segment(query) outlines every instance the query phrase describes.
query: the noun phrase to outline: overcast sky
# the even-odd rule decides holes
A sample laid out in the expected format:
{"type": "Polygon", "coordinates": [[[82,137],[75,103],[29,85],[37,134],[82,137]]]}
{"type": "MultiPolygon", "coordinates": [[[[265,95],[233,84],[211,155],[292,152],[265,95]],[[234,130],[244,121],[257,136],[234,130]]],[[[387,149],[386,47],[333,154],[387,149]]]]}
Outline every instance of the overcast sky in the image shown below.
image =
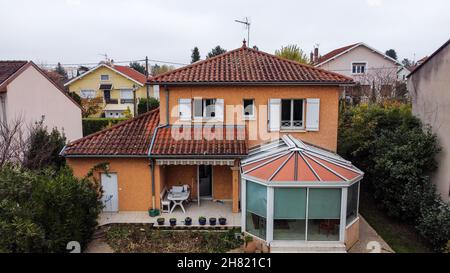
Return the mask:
{"type": "Polygon", "coordinates": [[[41,63],[88,63],[103,60],[101,54],[105,53],[116,61],[148,58],[183,63],[189,63],[192,48],[198,45],[202,59],[213,46],[220,45],[229,50],[241,46],[247,30],[233,21],[248,16],[251,21],[250,44],[258,46],[260,50],[272,53],[283,45],[297,44],[309,53],[315,44],[319,44],[321,54],[342,46],[357,42],[364,42],[381,51],[394,47],[400,58],[418,59],[430,54],[450,38],[450,0],[308,0],[274,0],[270,1],[254,0],[197,0],[160,1],[144,0],[0,0],[0,59],[26,59],[41,63]]]}

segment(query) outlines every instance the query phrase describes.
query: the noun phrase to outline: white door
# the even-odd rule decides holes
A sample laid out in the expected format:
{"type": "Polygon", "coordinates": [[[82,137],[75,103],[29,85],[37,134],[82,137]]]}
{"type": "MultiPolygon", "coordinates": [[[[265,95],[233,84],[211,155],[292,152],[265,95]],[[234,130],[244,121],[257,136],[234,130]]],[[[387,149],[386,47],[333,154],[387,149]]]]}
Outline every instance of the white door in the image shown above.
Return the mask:
{"type": "Polygon", "coordinates": [[[102,200],[104,207],[103,211],[108,212],[117,212],[118,210],[118,189],[117,174],[109,173],[110,174],[102,173],[101,176],[101,182],[103,191],[102,200]]]}

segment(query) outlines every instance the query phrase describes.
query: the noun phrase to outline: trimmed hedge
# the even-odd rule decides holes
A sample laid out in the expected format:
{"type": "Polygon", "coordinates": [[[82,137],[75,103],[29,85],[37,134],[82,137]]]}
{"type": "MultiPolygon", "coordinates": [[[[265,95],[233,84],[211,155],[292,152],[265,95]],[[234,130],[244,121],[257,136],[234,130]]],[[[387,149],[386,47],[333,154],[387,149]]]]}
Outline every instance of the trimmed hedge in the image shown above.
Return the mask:
{"type": "MultiPolygon", "coordinates": [[[[142,114],[146,112],[147,112],[147,100],[146,98],[142,98],[139,100],[138,107],[138,115],[142,114]]],[[[153,97],[150,97],[149,100],[149,111],[150,111],[159,107],[159,100],[153,97]]]]}
{"type": "Polygon", "coordinates": [[[83,118],[82,122],[83,132],[83,136],[87,136],[88,135],[110,127],[123,121],[127,120],[127,118],[83,118]]]}
{"type": "Polygon", "coordinates": [[[428,241],[435,251],[444,251],[450,238],[450,225],[446,219],[450,219],[450,207],[442,202],[435,192],[435,187],[429,176],[437,169],[436,155],[441,151],[436,137],[429,128],[422,125],[421,121],[412,115],[410,106],[396,104],[392,105],[360,105],[342,110],[340,117],[338,152],[365,172],[364,185],[365,189],[371,193],[378,202],[379,206],[391,217],[410,224],[428,241]]]}

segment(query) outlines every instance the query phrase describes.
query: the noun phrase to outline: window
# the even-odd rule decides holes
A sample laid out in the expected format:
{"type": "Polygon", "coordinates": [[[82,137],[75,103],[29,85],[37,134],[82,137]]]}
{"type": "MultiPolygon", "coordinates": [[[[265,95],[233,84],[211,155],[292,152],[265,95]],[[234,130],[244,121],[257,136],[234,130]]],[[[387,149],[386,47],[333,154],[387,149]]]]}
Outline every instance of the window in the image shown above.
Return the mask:
{"type": "Polygon", "coordinates": [[[87,99],[90,99],[95,97],[95,90],[81,90],[81,94],[80,92],[81,98],[87,99]]]}
{"type": "Polygon", "coordinates": [[[121,103],[132,103],[134,102],[133,95],[133,91],[130,89],[122,89],[120,95],[121,103]]]}
{"type": "Polygon", "coordinates": [[[244,118],[253,118],[254,116],[254,99],[244,99],[243,102],[244,118]]]}
{"type": "Polygon", "coordinates": [[[366,63],[352,63],[352,74],[364,74],[366,71],[366,63]]]}
{"type": "Polygon", "coordinates": [[[357,218],[358,214],[358,210],[359,190],[359,182],[352,184],[348,189],[347,200],[347,209],[346,218],[347,216],[346,223],[347,225],[357,218]]]}
{"type": "Polygon", "coordinates": [[[274,240],[305,240],[306,228],[306,212],[307,188],[274,188],[274,219],[273,236],[274,240]]]}
{"type": "Polygon", "coordinates": [[[266,224],[267,198],[267,190],[266,186],[258,184],[253,182],[247,181],[246,184],[246,230],[250,233],[262,239],[266,239],[266,224]]]}
{"type": "Polygon", "coordinates": [[[101,81],[109,81],[109,75],[101,75],[101,81]]]}
{"type": "Polygon", "coordinates": [[[340,218],[341,198],[341,189],[321,189],[309,188],[308,221],[308,241],[339,241],[340,218]]]}
{"type": "Polygon", "coordinates": [[[304,99],[282,99],[281,102],[281,125],[282,129],[299,129],[303,128],[304,103],[304,99]]]}
{"type": "Polygon", "coordinates": [[[194,118],[214,118],[216,115],[216,108],[215,110],[216,103],[216,99],[194,99],[193,105],[194,107],[194,118]]]}

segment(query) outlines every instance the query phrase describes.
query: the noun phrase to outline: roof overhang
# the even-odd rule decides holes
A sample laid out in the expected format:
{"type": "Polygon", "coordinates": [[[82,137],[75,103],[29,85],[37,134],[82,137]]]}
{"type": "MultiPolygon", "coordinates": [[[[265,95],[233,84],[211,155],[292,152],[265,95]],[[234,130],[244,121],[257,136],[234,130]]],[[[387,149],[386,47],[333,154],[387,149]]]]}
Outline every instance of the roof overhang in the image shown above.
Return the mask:
{"type": "Polygon", "coordinates": [[[149,81],[148,84],[151,85],[174,86],[351,86],[355,85],[355,82],[155,82],[149,81]]]}
{"type": "Polygon", "coordinates": [[[177,158],[179,159],[156,159],[156,165],[209,165],[230,166],[234,166],[235,164],[235,160],[233,159],[204,159],[198,158],[200,159],[177,158]]]}

